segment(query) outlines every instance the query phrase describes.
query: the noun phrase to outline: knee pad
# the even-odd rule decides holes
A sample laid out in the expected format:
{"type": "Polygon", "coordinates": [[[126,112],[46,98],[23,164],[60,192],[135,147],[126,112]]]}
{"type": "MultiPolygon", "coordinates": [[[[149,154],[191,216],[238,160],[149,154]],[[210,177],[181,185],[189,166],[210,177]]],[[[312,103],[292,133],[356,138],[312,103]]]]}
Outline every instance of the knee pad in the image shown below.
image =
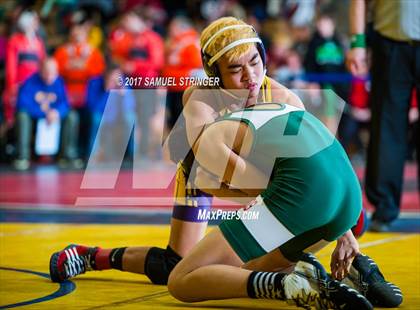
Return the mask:
{"type": "Polygon", "coordinates": [[[163,285],[167,285],[169,275],[178,262],[183,258],[176,253],[175,253],[168,245],[166,249],[156,247],[152,247],[148,252],[145,259],[145,275],[151,280],[153,284],[163,285]]]}

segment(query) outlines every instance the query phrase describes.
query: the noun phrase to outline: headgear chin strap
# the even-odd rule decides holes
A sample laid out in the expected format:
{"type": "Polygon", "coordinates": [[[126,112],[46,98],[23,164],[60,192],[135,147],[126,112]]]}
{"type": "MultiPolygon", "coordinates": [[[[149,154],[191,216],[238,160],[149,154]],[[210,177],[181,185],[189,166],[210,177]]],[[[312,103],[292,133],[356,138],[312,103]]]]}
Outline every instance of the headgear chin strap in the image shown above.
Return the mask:
{"type": "Polygon", "coordinates": [[[204,69],[207,75],[211,77],[219,76],[218,68],[215,62],[221,57],[228,51],[233,48],[239,45],[249,43],[256,43],[258,51],[260,54],[264,66],[265,68],[266,61],[264,45],[255,30],[251,25],[231,25],[220,29],[210,37],[204,45],[201,51],[202,60],[204,69]],[[232,29],[239,29],[242,28],[251,28],[254,32],[256,36],[251,38],[245,38],[234,41],[229,44],[212,56],[206,53],[207,48],[214,39],[227,30],[232,29]]]}

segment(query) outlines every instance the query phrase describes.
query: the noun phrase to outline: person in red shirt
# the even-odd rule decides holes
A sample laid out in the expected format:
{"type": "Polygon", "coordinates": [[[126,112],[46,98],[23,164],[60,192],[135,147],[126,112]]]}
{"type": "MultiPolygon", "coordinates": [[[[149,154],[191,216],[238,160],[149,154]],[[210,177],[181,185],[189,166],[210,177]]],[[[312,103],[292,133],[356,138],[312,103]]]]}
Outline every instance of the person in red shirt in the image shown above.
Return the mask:
{"type": "Polygon", "coordinates": [[[170,130],[172,128],[180,115],[183,107],[182,100],[183,91],[188,88],[188,83],[181,83],[181,78],[186,77],[200,76],[204,78],[205,74],[202,66],[199,42],[199,35],[192,25],[189,20],[183,17],[176,17],[169,23],[169,35],[165,50],[166,54],[166,62],[162,72],[162,76],[170,78],[175,78],[175,84],[168,86],[167,103],[167,108],[169,115],[167,118],[167,124],[170,130]]]}
{"type": "Polygon", "coordinates": [[[104,72],[105,64],[103,56],[100,51],[89,44],[87,39],[88,33],[85,25],[81,24],[74,24],[71,29],[69,42],[59,46],[54,55],[59,65],[59,70],[60,74],[64,79],[68,93],[69,101],[72,107],[78,109],[85,106],[86,100],[86,94],[87,80],[104,72]]]}
{"type": "Polygon", "coordinates": [[[39,23],[37,13],[26,11],[19,16],[17,23],[18,32],[14,33],[9,39],[6,49],[6,73],[5,71],[6,81],[5,90],[3,99],[5,107],[5,117],[8,124],[12,125],[14,121],[16,99],[19,87],[33,74],[39,71],[40,63],[46,56],[44,44],[37,34],[39,23]]]}
{"type": "Polygon", "coordinates": [[[164,64],[164,45],[161,36],[149,28],[144,19],[138,14],[130,10],[122,16],[120,26],[111,33],[109,40],[109,44],[113,61],[120,65],[126,78],[133,78],[123,86],[139,89],[149,88],[147,90],[135,91],[136,101],[136,107],[138,115],[138,126],[140,137],[140,141],[138,151],[140,156],[146,158],[148,157],[150,135],[150,121],[156,112],[157,97],[157,93],[154,89],[157,85],[152,86],[146,82],[158,77],[164,64]]]}
{"type": "Polygon", "coordinates": [[[80,142],[78,142],[79,148],[78,154],[84,157],[88,156],[87,138],[89,116],[86,107],[86,97],[88,80],[92,78],[100,75],[104,72],[105,66],[104,58],[101,52],[97,49],[91,46],[88,41],[88,30],[85,24],[76,24],[71,27],[69,41],[58,47],[54,55],[59,65],[59,71],[64,80],[67,92],[69,103],[72,109],[76,111],[79,119],[80,128],[73,128],[80,132],[79,137],[80,142]]]}
{"type": "MultiPolygon", "coordinates": [[[[120,26],[112,32],[109,41],[112,57],[122,67],[123,71],[127,76],[136,77],[157,77],[164,64],[164,47],[163,40],[159,34],[148,28],[143,18],[134,12],[127,12],[122,18],[120,26]]],[[[132,86],[144,86],[144,84],[140,83],[132,86]]]]}

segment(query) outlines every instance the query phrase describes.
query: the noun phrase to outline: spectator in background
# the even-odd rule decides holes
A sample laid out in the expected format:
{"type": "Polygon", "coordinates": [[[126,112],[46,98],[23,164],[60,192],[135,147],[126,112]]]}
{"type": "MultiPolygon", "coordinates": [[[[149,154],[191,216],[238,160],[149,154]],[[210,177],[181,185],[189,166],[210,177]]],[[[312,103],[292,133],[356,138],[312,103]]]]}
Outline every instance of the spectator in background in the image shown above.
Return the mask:
{"type": "Polygon", "coordinates": [[[142,18],[148,28],[162,35],[166,32],[166,27],[165,23],[168,13],[174,13],[167,10],[168,1],[167,0],[164,6],[163,1],[159,0],[127,0],[125,1],[117,1],[119,7],[119,11],[127,13],[128,12],[141,12],[142,18]]]}
{"type": "MultiPolygon", "coordinates": [[[[123,71],[127,76],[136,77],[151,77],[158,77],[164,63],[164,45],[161,36],[149,28],[142,17],[137,13],[130,11],[123,15],[121,21],[120,26],[111,32],[109,43],[113,60],[120,65],[123,71]]],[[[136,86],[144,86],[144,80],[143,82],[136,86]]]]}
{"type": "MultiPolygon", "coordinates": [[[[335,30],[335,22],[329,15],[321,14],[318,18],[316,24],[316,31],[313,35],[309,43],[307,52],[304,63],[307,79],[311,82],[318,83],[320,88],[332,90],[341,98],[347,102],[349,95],[348,80],[342,79],[346,74],[344,52],[344,48],[335,30]]],[[[335,95],[327,91],[323,91],[323,119],[327,127],[334,131],[337,127],[337,114],[341,108],[340,103],[335,95]]],[[[343,118],[351,116],[343,115],[343,118]]],[[[342,145],[346,148],[348,145],[342,145]]]]}
{"type": "Polygon", "coordinates": [[[97,150],[102,152],[104,160],[111,159],[116,145],[125,144],[125,139],[130,136],[130,142],[128,148],[128,154],[132,156],[134,147],[133,142],[133,136],[131,132],[135,123],[135,103],[133,90],[125,89],[119,81],[122,77],[122,72],[118,66],[112,64],[107,67],[104,75],[91,79],[88,84],[87,99],[87,107],[90,113],[89,152],[92,156],[98,156],[97,150]],[[103,136],[103,133],[108,134],[105,140],[103,136]],[[92,153],[92,151],[95,145],[95,149],[92,153]]]}
{"type": "Polygon", "coordinates": [[[316,0],[287,0],[283,1],[272,1],[280,6],[280,14],[288,20],[289,24],[290,32],[292,35],[294,43],[294,50],[298,52],[302,60],[306,54],[309,42],[311,38],[311,32],[313,28],[314,20],[316,13],[316,0]]]}
{"type": "Polygon", "coordinates": [[[150,29],[141,16],[131,11],[124,14],[121,21],[121,25],[111,33],[109,43],[113,60],[120,65],[125,76],[134,78],[128,86],[139,89],[135,93],[138,118],[138,124],[140,140],[138,152],[140,156],[146,159],[148,156],[150,132],[150,121],[156,111],[157,99],[157,93],[155,87],[146,84],[146,79],[157,78],[164,64],[164,48],[163,39],[157,33],[150,29]]]}
{"type": "MultiPolygon", "coordinates": [[[[57,63],[53,58],[47,58],[42,62],[40,72],[34,74],[28,79],[24,83],[19,90],[17,102],[16,128],[17,130],[17,157],[13,164],[16,169],[21,170],[29,169],[31,152],[30,149],[33,125],[35,121],[45,118],[48,123],[60,122],[63,123],[65,119],[68,124],[73,126],[77,120],[75,116],[69,113],[69,106],[62,78],[58,76],[57,63]]],[[[67,129],[71,127],[61,126],[62,130],[62,152],[61,156],[71,160],[76,160],[75,132],[67,129]]]]}
{"type": "Polygon", "coordinates": [[[202,66],[199,42],[199,35],[192,25],[190,21],[184,17],[175,17],[170,23],[168,29],[168,40],[166,44],[166,62],[162,72],[162,77],[175,77],[175,86],[168,86],[167,101],[167,111],[168,115],[166,120],[168,129],[172,128],[180,115],[183,108],[182,100],[183,92],[189,85],[185,84],[181,87],[180,78],[185,77],[197,76],[206,77],[202,66]]]}
{"type": "Polygon", "coordinates": [[[19,16],[17,23],[18,32],[14,33],[8,40],[6,52],[6,83],[3,98],[5,108],[4,111],[6,120],[10,126],[14,121],[15,105],[19,87],[27,78],[39,70],[40,63],[45,57],[45,48],[42,40],[38,37],[37,32],[39,25],[38,15],[35,12],[25,11],[19,16]]]}
{"type": "Polygon", "coordinates": [[[98,11],[93,11],[89,13],[81,10],[82,11],[77,11],[73,14],[71,19],[72,23],[79,24],[84,24],[87,34],[87,40],[90,45],[94,48],[100,49],[102,45],[104,36],[101,28],[99,27],[100,23],[100,15],[98,11]]]}
{"type": "Polygon", "coordinates": [[[309,82],[306,80],[305,71],[303,66],[303,62],[298,52],[289,48],[284,54],[284,64],[280,65],[272,74],[276,81],[277,81],[297,94],[302,101],[305,102],[305,108],[313,114],[322,119],[324,118],[323,111],[319,111],[322,107],[322,98],[318,83],[309,82]]]}
{"type": "MultiPolygon", "coordinates": [[[[307,105],[314,105],[317,98],[312,98],[314,97],[312,92],[302,91],[305,89],[309,89],[318,88],[318,86],[314,87],[313,83],[308,83],[305,79],[305,72],[303,67],[302,60],[297,52],[293,50],[289,50],[285,59],[285,64],[279,67],[273,74],[274,78],[280,83],[286,87],[293,90],[303,101],[307,102],[307,105]]],[[[308,109],[311,110],[311,106],[307,106],[308,109]]]]}
{"type": "Polygon", "coordinates": [[[287,57],[293,45],[293,41],[290,35],[284,32],[279,33],[274,35],[271,41],[269,48],[267,52],[268,59],[269,61],[267,67],[269,74],[275,75],[277,70],[285,66],[287,62],[287,57]]]}
{"type": "Polygon", "coordinates": [[[344,114],[341,120],[340,126],[343,130],[340,130],[340,139],[343,145],[345,145],[346,149],[353,161],[361,160],[365,161],[366,151],[366,144],[360,132],[369,124],[371,115],[368,105],[370,81],[366,78],[355,78],[353,77],[351,82],[349,96],[349,102],[348,109],[345,109],[344,114]]]}
{"type": "MultiPolygon", "coordinates": [[[[86,97],[88,80],[103,73],[105,66],[104,58],[100,51],[89,44],[87,40],[88,31],[85,24],[76,24],[71,27],[69,40],[70,41],[58,47],[54,55],[59,67],[59,71],[64,80],[70,105],[72,109],[76,111],[79,119],[80,128],[74,128],[78,133],[79,140],[78,144],[79,148],[78,153],[83,157],[87,157],[87,148],[88,122],[88,112],[86,108],[86,97]]],[[[61,160],[61,164],[67,164],[61,160]]]]}
{"type": "Polygon", "coordinates": [[[341,73],[345,72],[344,59],[344,48],[338,36],[335,31],[335,22],[329,15],[320,15],[316,23],[316,31],[311,38],[305,60],[305,67],[308,72],[321,73],[341,73]]]}

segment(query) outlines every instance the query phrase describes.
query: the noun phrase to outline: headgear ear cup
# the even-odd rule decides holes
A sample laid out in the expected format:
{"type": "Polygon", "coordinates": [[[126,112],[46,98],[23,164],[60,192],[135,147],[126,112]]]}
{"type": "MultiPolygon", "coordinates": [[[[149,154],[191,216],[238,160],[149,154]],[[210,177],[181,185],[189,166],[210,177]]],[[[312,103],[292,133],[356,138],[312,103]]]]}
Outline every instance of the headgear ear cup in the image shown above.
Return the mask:
{"type": "Polygon", "coordinates": [[[217,75],[217,73],[215,69],[217,65],[215,64],[214,64],[211,66],[208,65],[208,63],[211,58],[211,56],[201,50],[201,56],[204,70],[208,77],[216,77],[217,75]]]}
{"type": "MultiPolygon", "coordinates": [[[[265,69],[266,65],[266,53],[265,48],[262,42],[262,41],[261,39],[261,43],[257,43],[257,49],[259,53],[263,63],[265,69]]],[[[265,70],[266,72],[266,69],[265,70]]]]}

